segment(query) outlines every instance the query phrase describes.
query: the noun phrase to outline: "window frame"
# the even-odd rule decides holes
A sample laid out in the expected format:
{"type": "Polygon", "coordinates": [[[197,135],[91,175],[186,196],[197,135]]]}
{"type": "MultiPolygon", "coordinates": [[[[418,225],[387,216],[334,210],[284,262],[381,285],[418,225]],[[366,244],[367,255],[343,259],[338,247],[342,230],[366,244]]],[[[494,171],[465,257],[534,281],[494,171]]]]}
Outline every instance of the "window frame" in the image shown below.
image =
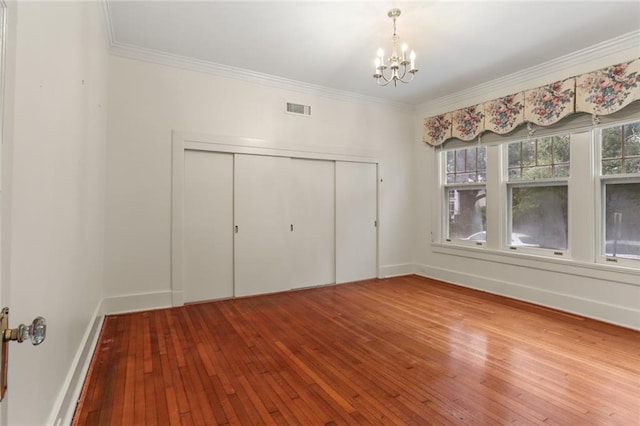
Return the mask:
{"type": "Polygon", "coordinates": [[[571,209],[569,200],[570,194],[570,183],[569,178],[556,178],[552,179],[539,179],[528,181],[518,181],[506,182],[506,202],[505,223],[506,231],[500,246],[501,249],[518,253],[527,253],[542,256],[570,258],[570,248],[572,227],[569,220],[570,216],[569,210],[567,213],[567,249],[554,249],[538,247],[514,246],[510,244],[510,240],[513,230],[513,220],[512,216],[513,208],[512,201],[513,199],[512,194],[513,188],[552,187],[557,187],[561,186],[567,188],[567,210],[571,209]]]}
{"type": "MultiPolygon", "coordinates": [[[[449,191],[458,189],[473,190],[484,190],[486,203],[488,201],[487,196],[486,179],[481,182],[457,182],[447,183],[447,153],[452,151],[465,150],[472,148],[483,148],[485,151],[485,166],[484,173],[486,177],[487,171],[486,164],[487,146],[482,146],[474,145],[467,147],[456,147],[441,150],[438,158],[439,170],[439,186],[441,203],[440,215],[441,219],[440,224],[440,242],[449,245],[455,245],[482,248],[486,247],[486,240],[481,242],[472,240],[467,240],[459,238],[450,238],[450,231],[449,202],[449,191]]],[[[475,171],[478,176],[480,173],[476,167],[475,171]]],[[[486,228],[482,230],[486,233],[486,228]]],[[[460,173],[466,173],[466,170],[460,173]]]]}
{"type": "Polygon", "coordinates": [[[610,128],[623,126],[640,122],[637,118],[635,119],[622,121],[606,126],[600,126],[594,130],[594,146],[595,150],[594,161],[594,174],[596,207],[595,217],[596,231],[594,249],[594,262],[597,264],[605,264],[608,266],[614,266],[627,267],[635,269],[640,269],[640,259],[633,259],[606,255],[606,227],[605,223],[606,217],[606,185],[610,184],[633,183],[640,183],[640,173],[603,174],[603,169],[602,165],[603,131],[610,128]]]}
{"type": "MultiPolygon", "coordinates": [[[[546,178],[523,180],[524,179],[509,180],[509,146],[514,143],[520,143],[528,140],[520,138],[512,141],[506,141],[500,146],[502,154],[501,173],[501,179],[504,184],[505,191],[505,207],[504,216],[505,220],[503,225],[504,235],[499,246],[500,250],[503,250],[516,253],[525,253],[540,256],[552,257],[571,258],[571,254],[572,228],[570,221],[571,215],[571,203],[569,199],[571,196],[571,178],[572,156],[570,154],[568,163],[564,162],[562,164],[569,164],[569,175],[565,177],[546,178]],[[513,221],[512,215],[513,211],[513,207],[512,202],[513,198],[512,193],[513,188],[536,187],[551,187],[554,186],[567,186],[567,249],[553,249],[537,247],[515,246],[511,245],[511,240],[513,221]]],[[[573,131],[563,131],[543,136],[545,138],[568,135],[569,153],[573,147],[572,138],[573,131]]],[[[553,164],[548,165],[553,167],[553,164]]]]}

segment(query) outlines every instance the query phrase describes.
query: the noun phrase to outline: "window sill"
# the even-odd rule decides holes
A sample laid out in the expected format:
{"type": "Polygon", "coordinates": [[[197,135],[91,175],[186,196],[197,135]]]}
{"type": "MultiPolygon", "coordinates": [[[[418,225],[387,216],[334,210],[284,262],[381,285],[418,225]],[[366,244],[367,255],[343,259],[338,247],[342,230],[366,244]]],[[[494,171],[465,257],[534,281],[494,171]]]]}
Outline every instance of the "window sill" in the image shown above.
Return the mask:
{"type": "Polygon", "coordinates": [[[568,258],[561,258],[522,252],[516,252],[489,249],[485,246],[481,247],[432,242],[431,246],[434,253],[456,256],[510,265],[549,271],[617,282],[631,285],[640,286],[640,268],[617,265],[608,265],[578,261],[568,258]]]}

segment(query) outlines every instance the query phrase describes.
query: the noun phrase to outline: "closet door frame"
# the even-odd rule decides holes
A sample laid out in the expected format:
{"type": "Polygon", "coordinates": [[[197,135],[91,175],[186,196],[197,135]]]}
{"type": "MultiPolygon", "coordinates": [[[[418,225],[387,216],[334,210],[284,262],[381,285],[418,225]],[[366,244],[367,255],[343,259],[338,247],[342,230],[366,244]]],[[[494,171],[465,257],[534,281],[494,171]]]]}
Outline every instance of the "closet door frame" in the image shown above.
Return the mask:
{"type": "Polygon", "coordinates": [[[305,145],[294,145],[259,139],[200,134],[186,132],[172,131],[172,181],[171,204],[171,294],[172,306],[184,306],[184,267],[183,263],[184,213],[184,189],[185,177],[184,164],[185,150],[205,151],[236,154],[246,154],[320,160],[371,163],[376,164],[377,174],[376,184],[377,190],[376,216],[378,216],[376,234],[376,265],[379,278],[379,239],[381,222],[379,216],[379,209],[380,183],[382,179],[382,163],[377,159],[378,155],[377,150],[365,150],[340,147],[305,145]]]}

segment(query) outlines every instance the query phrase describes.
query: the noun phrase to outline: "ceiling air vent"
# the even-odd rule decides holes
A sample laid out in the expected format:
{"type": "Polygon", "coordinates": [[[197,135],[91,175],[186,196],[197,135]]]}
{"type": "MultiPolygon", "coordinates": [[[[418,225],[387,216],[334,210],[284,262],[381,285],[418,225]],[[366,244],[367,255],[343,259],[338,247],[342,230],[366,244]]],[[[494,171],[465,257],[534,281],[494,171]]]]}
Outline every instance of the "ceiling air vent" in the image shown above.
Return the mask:
{"type": "Polygon", "coordinates": [[[286,102],[286,111],[289,113],[307,116],[311,116],[311,107],[307,105],[298,104],[286,102]]]}

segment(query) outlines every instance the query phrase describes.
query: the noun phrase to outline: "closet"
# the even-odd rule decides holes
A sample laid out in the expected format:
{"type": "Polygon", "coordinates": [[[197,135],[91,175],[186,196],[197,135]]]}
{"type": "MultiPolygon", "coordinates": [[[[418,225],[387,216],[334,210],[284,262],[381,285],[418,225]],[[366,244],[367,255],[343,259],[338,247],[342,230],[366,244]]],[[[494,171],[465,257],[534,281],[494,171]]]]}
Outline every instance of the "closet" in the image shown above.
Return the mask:
{"type": "Polygon", "coordinates": [[[375,163],[365,163],[193,150],[184,150],[184,167],[182,229],[182,285],[185,302],[190,302],[260,294],[372,278],[377,275],[377,169],[375,163]]]}

